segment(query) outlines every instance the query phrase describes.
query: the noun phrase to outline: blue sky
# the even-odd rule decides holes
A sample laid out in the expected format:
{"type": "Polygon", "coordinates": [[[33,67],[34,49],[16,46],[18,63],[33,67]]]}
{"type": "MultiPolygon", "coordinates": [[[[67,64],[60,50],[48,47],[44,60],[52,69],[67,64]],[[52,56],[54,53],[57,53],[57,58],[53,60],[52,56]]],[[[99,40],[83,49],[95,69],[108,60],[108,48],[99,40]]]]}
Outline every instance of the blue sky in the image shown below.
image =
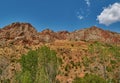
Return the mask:
{"type": "Polygon", "coordinates": [[[120,7],[120,0],[0,0],[0,26],[1,28],[5,26],[14,22],[25,22],[30,23],[39,31],[49,28],[55,31],[64,30],[72,31],[77,30],[84,28],[90,27],[95,25],[96,26],[101,27],[101,28],[113,31],[120,32],[120,11],[119,13],[120,7]]]}

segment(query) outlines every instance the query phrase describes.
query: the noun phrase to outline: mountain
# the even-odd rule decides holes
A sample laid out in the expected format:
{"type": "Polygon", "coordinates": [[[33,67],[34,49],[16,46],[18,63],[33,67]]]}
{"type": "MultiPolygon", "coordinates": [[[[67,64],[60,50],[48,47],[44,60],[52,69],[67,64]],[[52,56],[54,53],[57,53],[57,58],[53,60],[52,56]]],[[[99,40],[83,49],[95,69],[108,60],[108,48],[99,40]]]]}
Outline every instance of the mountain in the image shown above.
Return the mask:
{"type": "Polygon", "coordinates": [[[13,23],[9,25],[4,27],[5,28],[0,29],[0,42],[1,40],[0,44],[2,45],[6,44],[7,45],[12,43],[13,44],[17,44],[15,43],[19,44],[24,43],[22,44],[26,43],[30,43],[34,41],[32,40],[37,40],[34,38],[38,38],[35,36],[37,36],[37,32],[33,26],[31,24],[27,23],[20,23],[16,22],[18,23],[13,23]]]}
{"type": "Polygon", "coordinates": [[[119,34],[115,32],[107,31],[102,29],[95,26],[92,26],[92,27],[80,30],[75,30],[77,31],[71,32],[70,36],[69,34],[69,39],[72,40],[77,40],[80,41],[78,40],[91,41],[100,41],[106,43],[116,44],[120,43],[120,34],[119,34]]]}
{"type": "MultiPolygon", "coordinates": [[[[87,75],[96,75],[108,81],[109,80],[113,82],[113,83],[117,83],[120,77],[119,73],[120,73],[119,69],[120,59],[120,46],[119,48],[120,42],[120,34],[115,32],[104,30],[95,26],[94,26],[80,30],[72,31],[74,32],[62,31],[54,32],[53,30],[47,29],[44,30],[40,32],[37,31],[31,24],[27,23],[22,23],[16,22],[18,23],[13,23],[4,27],[0,29],[0,82],[3,83],[18,83],[16,82],[15,81],[16,77],[15,79],[16,74],[20,72],[22,69],[20,63],[22,62],[20,61],[22,56],[26,56],[27,52],[29,56],[29,51],[33,50],[35,51],[40,48],[44,46],[50,47],[46,50],[50,49],[55,51],[58,57],[60,58],[61,64],[58,69],[59,73],[56,77],[56,81],[57,80],[61,83],[72,83],[72,81],[76,78],[83,78],[87,75]]],[[[47,67],[51,69],[52,66],[47,67]]],[[[29,62],[33,60],[31,59],[30,60],[29,62]]],[[[28,74],[24,74],[27,75],[28,77],[28,74]]],[[[47,53],[52,53],[50,52],[49,52],[47,53]]],[[[31,57],[30,58],[34,58],[32,57],[31,57]]]]}
{"type": "Polygon", "coordinates": [[[37,32],[37,31],[31,24],[27,23],[23,23],[15,22],[17,23],[13,23],[0,29],[0,45],[7,45],[11,43],[14,44],[32,44],[47,43],[52,42],[56,40],[63,40],[80,41],[98,41],[106,43],[115,44],[119,44],[120,42],[120,34],[113,32],[104,30],[95,26],[89,27],[91,28],[86,28],[81,30],[77,30],[72,32],[65,31],[61,31],[55,32],[49,29],[44,30],[40,32],[37,32]]]}

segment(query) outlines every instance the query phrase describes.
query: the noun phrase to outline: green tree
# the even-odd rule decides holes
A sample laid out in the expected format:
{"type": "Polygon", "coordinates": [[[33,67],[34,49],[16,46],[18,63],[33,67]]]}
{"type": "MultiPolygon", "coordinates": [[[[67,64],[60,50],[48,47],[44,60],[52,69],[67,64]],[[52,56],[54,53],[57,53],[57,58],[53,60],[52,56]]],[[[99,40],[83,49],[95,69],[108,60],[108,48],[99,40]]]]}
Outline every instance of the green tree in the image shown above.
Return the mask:
{"type": "MultiPolygon", "coordinates": [[[[99,42],[95,42],[89,46],[89,51],[91,54],[92,55],[96,58],[100,59],[99,60],[99,63],[103,66],[102,70],[103,68],[102,72],[103,70],[103,75],[105,79],[107,79],[106,66],[106,62],[107,64],[109,60],[109,56],[107,55],[109,55],[109,51],[107,47],[103,44],[99,42]]],[[[97,60],[97,62],[98,62],[98,61],[97,60]]]]}
{"type": "Polygon", "coordinates": [[[28,52],[28,54],[24,55],[23,54],[20,60],[20,63],[22,67],[22,71],[21,72],[18,76],[18,80],[19,78],[18,82],[21,83],[33,83],[34,82],[36,78],[36,74],[38,65],[38,56],[36,51],[31,50],[31,51],[28,52]]]}
{"type": "Polygon", "coordinates": [[[57,74],[57,70],[59,69],[57,69],[59,65],[57,55],[56,57],[56,52],[45,46],[41,47],[41,48],[37,50],[38,52],[39,57],[38,55],[38,62],[39,60],[38,64],[39,62],[38,66],[39,64],[38,73],[39,75],[36,76],[42,80],[40,81],[46,80],[50,83],[54,83],[56,81],[55,78],[57,74]],[[45,74],[39,74],[43,72],[45,74]],[[43,79],[39,77],[45,77],[43,79]],[[44,68],[41,68],[42,67],[44,68]]]}
{"type": "Polygon", "coordinates": [[[57,56],[56,57],[56,52],[50,49],[49,47],[44,46],[40,48],[35,51],[31,50],[25,55],[22,55],[21,60],[20,58],[20,62],[22,69],[22,70],[18,75],[17,73],[16,79],[17,79],[16,83],[56,83],[56,79],[55,79],[58,72],[59,60],[57,56]]]}
{"type": "Polygon", "coordinates": [[[19,79],[19,83],[33,83],[32,79],[30,78],[32,78],[30,72],[29,71],[25,71],[24,74],[23,72],[19,79]]]}
{"type": "MultiPolygon", "coordinates": [[[[116,80],[116,81],[120,79],[119,70],[117,69],[120,69],[118,63],[119,65],[120,59],[120,47],[115,45],[106,44],[97,42],[95,42],[89,45],[89,52],[91,56],[89,59],[93,59],[93,58],[97,60],[94,60],[93,64],[96,63],[102,65],[102,69],[100,65],[99,69],[98,68],[97,72],[101,71],[102,73],[103,71],[102,76],[105,78],[103,79],[110,80],[108,79],[112,80],[112,79],[116,80]],[[99,70],[100,68],[102,70],[99,70]],[[116,74],[116,78],[115,76],[116,74]]],[[[96,73],[99,75],[102,75],[98,73],[96,73]]]]}

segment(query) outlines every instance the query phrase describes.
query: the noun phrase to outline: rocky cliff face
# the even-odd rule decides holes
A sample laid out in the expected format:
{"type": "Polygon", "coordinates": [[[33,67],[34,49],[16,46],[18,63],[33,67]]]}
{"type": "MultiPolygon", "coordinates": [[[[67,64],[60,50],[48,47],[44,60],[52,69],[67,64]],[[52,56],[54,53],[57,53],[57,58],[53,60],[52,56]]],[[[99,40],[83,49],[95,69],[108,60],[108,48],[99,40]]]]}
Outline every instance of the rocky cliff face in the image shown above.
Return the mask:
{"type": "Polygon", "coordinates": [[[91,41],[98,41],[106,43],[110,43],[114,44],[118,43],[116,44],[120,43],[120,34],[114,32],[103,30],[100,28],[95,27],[97,26],[92,26],[92,27],[80,30],[77,30],[71,33],[68,38],[70,39],[68,40],[75,40],[80,41],[78,40],[91,41]]]}
{"type": "Polygon", "coordinates": [[[43,32],[37,32],[36,30],[31,24],[27,23],[11,23],[13,24],[3,27],[5,28],[0,29],[0,45],[17,44],[35,44],[44,43],[48,43],[52,42],[56,40],[69,40],[78,41],[82,40],[87,41],[100,41],[105,43],[109,43],[116,44],[120,43],[120,34],[114,32],[103,30],[100,28],[95,27],[95,26],[88,28],[80,30],[72,31],[74,32],[63,31],[55,32],[51,30],[47,29],[42,31],[43,32]]]}
{"type": "Polygon", "coordinates": [[[12,44],[21,44],[28,43],[32,42],[30,43],[35,42],[32,40],[36,40],[37,36],[37,32],[33,26],[31,24],[27,23],[13,23],[10,25],[6,26],[0,30],[0,39],[1,43],[0,41],[1,45],[7,44],[5,45],[7,45],[11,43],[12,44]]]}
{"type": "Polygon", "coordinates": [[[37,32],[36,30],[31,24],[27,23],[22,23],[16,22],[18,23],[13,23],[9,25],[4,27],[1,29],[0,30],[0,45],[4,45],[15,44],[31,44],[29,45],[33,44],[46,43],[52,42],[58,39],[59,40],[63,40],[67,38],[67,34],[69,34],[69,32],[67,31],[54,32],[54,31],[48,29],[44,30],[41,32],[37,32]]]}

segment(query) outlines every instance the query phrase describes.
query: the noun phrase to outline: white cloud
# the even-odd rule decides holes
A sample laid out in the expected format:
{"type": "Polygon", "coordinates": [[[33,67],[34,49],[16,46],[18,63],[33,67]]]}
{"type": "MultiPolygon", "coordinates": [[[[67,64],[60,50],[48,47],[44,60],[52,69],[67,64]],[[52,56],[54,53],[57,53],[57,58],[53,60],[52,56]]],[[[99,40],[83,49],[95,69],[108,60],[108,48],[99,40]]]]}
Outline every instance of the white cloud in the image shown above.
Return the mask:
{"type": "Polygon", "coordinates": [[[84,19],[84,16],[80,15],[76,16],[81,20],[84,19]]]}
{"type": "Polygon", "coordinates": [[[89,8],[90,4],[90,0],[85,0],[85,1],[89,8]]]}
{"type": "Polygon", "coordinates": [[[97,21],[98,19],[100,24],[104,24],[108,26],[109,25],[113,23],[118,22],[120,21],[120,3],[114,3],[113,5],[109,5],[106,9],[105,7],[104,9],[101,13],[101,14],[97,16],[97,21]]]}

